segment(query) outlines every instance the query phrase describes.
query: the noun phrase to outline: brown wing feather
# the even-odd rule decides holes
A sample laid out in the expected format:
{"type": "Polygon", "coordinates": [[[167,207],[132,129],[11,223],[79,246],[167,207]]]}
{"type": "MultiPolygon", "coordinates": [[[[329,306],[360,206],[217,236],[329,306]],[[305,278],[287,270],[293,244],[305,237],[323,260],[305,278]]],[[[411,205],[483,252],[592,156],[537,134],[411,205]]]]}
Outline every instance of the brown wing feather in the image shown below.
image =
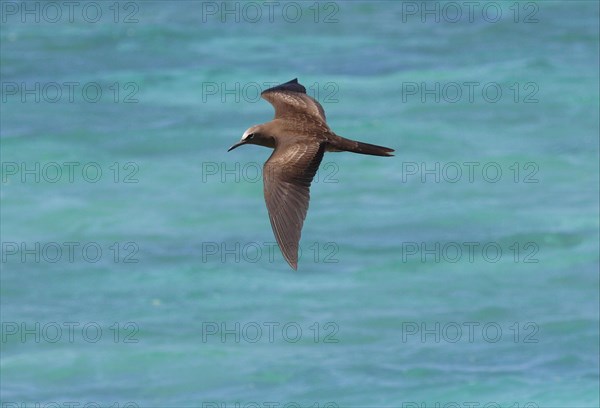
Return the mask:
{"type": "Polygon", "coordinates": [[[275,109],[275,119],[288,118],[296,118],[299,116],[307,115],[318,121],[325,123],[326,119],[325,113],[321,105],[313,98],[307,95],[305,87],[300,84],[299,84],[296,79],[266,90],[261,93],[261,97],[271,103],[275,109]]]}
{"type": "Polygon", "coordinates": [[[324,151],[324,146],[316,142],[310,143],[298,143],[277,147],[265,164],[263,174],[265,199],[273,231],[283,256],[293,269],[297,269],[298,249],[303,223],[307,213],[310,196],[309,187],[323,157],[324,151]]]}

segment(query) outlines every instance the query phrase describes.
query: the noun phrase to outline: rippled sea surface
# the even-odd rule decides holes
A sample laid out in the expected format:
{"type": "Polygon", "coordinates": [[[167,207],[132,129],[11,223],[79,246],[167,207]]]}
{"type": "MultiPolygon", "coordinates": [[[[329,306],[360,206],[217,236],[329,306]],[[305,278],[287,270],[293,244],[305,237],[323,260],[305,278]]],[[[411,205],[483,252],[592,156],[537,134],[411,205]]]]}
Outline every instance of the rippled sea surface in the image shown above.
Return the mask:
{"type": "Polygon", "coordinates": [[[283,407],[429,407],[444,406],[597,407],[599,403],[599,217],[598,86],[599,8],[597,2],[295,2],[291,3],[166,1],[76,3],[71,11],[63,2],[3,2],[1,37],[2,234],[0,391],[3,407],[77,403],[124,407],[283,407]],[[291,271],[275,244],[263,198],[261,168],[271,151],[254,145],[225,152],[249,126],[272,119],[272,107],[257,96],[262,89],[297,77],[324,106],[330,127],[340,135],[397,149],[393,159],[328,152],[311,190],[312,200],[302,237],[299,270],[291,271]]]}

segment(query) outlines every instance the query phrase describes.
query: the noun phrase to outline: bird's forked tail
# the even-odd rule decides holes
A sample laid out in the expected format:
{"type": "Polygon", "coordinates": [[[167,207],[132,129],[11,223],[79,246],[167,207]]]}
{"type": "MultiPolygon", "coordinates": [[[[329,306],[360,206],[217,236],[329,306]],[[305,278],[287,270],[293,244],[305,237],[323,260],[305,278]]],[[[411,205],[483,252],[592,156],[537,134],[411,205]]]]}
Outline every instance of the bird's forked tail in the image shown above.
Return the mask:
{"type": "Polygon", "coordinates": [[[386,157],[393,156],[394,149],[372,144],[356,141],[340,137],[341,140],[337,141],[334,146],[336,151],[347,151],[355,153],[370,155],[381,156],[386,157]]]}

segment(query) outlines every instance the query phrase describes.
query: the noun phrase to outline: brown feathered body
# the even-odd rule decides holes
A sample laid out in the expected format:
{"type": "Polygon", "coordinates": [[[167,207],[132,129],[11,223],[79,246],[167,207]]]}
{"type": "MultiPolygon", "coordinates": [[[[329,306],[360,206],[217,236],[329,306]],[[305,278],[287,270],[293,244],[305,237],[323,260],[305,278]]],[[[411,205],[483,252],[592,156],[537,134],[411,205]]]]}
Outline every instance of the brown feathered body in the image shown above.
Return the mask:
{"type": "Polygon", "coordinates": [[[392,156],[393,149],[385,147],[347,139],[337,135],[327,125],[324,110],[318,102],[306,94],[306,89],[296,79],[266,90],[260,95],[275,107],[275,120],[249,128],[244,134],[241,141],[233,146],[229,150],[244,144],[255,144],[275,149],[263,168],[264,194],[269,216],[274,234],[284,257],[293,269],[297,269],[298,250],[302,227],[308,208],[310,196],[309,188],[325,152],[339,152],[344,151],[377,156],[392,156]]]}

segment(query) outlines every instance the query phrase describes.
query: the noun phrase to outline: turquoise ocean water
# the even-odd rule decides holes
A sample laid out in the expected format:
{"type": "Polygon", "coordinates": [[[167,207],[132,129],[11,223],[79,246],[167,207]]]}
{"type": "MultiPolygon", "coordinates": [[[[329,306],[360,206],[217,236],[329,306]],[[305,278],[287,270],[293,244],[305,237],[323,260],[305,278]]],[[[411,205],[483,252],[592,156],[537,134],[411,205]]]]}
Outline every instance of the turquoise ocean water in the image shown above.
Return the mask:
{"type": "Polygon", "coordinates": [[[81,2],[71,11],[63,2],[3,2],[1,35],[1,237],[2,243],[0,396],[4,407],[64,406],[173,407],[470,407],[597,407],[599,403],[599,243],[598,86],[599,8],[597,2],[351,2],[235,3],[187,1],[81,2]],[[253,146],[225,152],[249,126],[272,119],[272,107],[256,95],[261,89],[297,77],[324,105],[330,126],[343,136],[397,149],[393,159],[338,153],[327,154],[311,190],[313,198],[303,232],[298,272],[291,271],[276,248],[263,199],[260,170],[270,151],[253,146]]]}

